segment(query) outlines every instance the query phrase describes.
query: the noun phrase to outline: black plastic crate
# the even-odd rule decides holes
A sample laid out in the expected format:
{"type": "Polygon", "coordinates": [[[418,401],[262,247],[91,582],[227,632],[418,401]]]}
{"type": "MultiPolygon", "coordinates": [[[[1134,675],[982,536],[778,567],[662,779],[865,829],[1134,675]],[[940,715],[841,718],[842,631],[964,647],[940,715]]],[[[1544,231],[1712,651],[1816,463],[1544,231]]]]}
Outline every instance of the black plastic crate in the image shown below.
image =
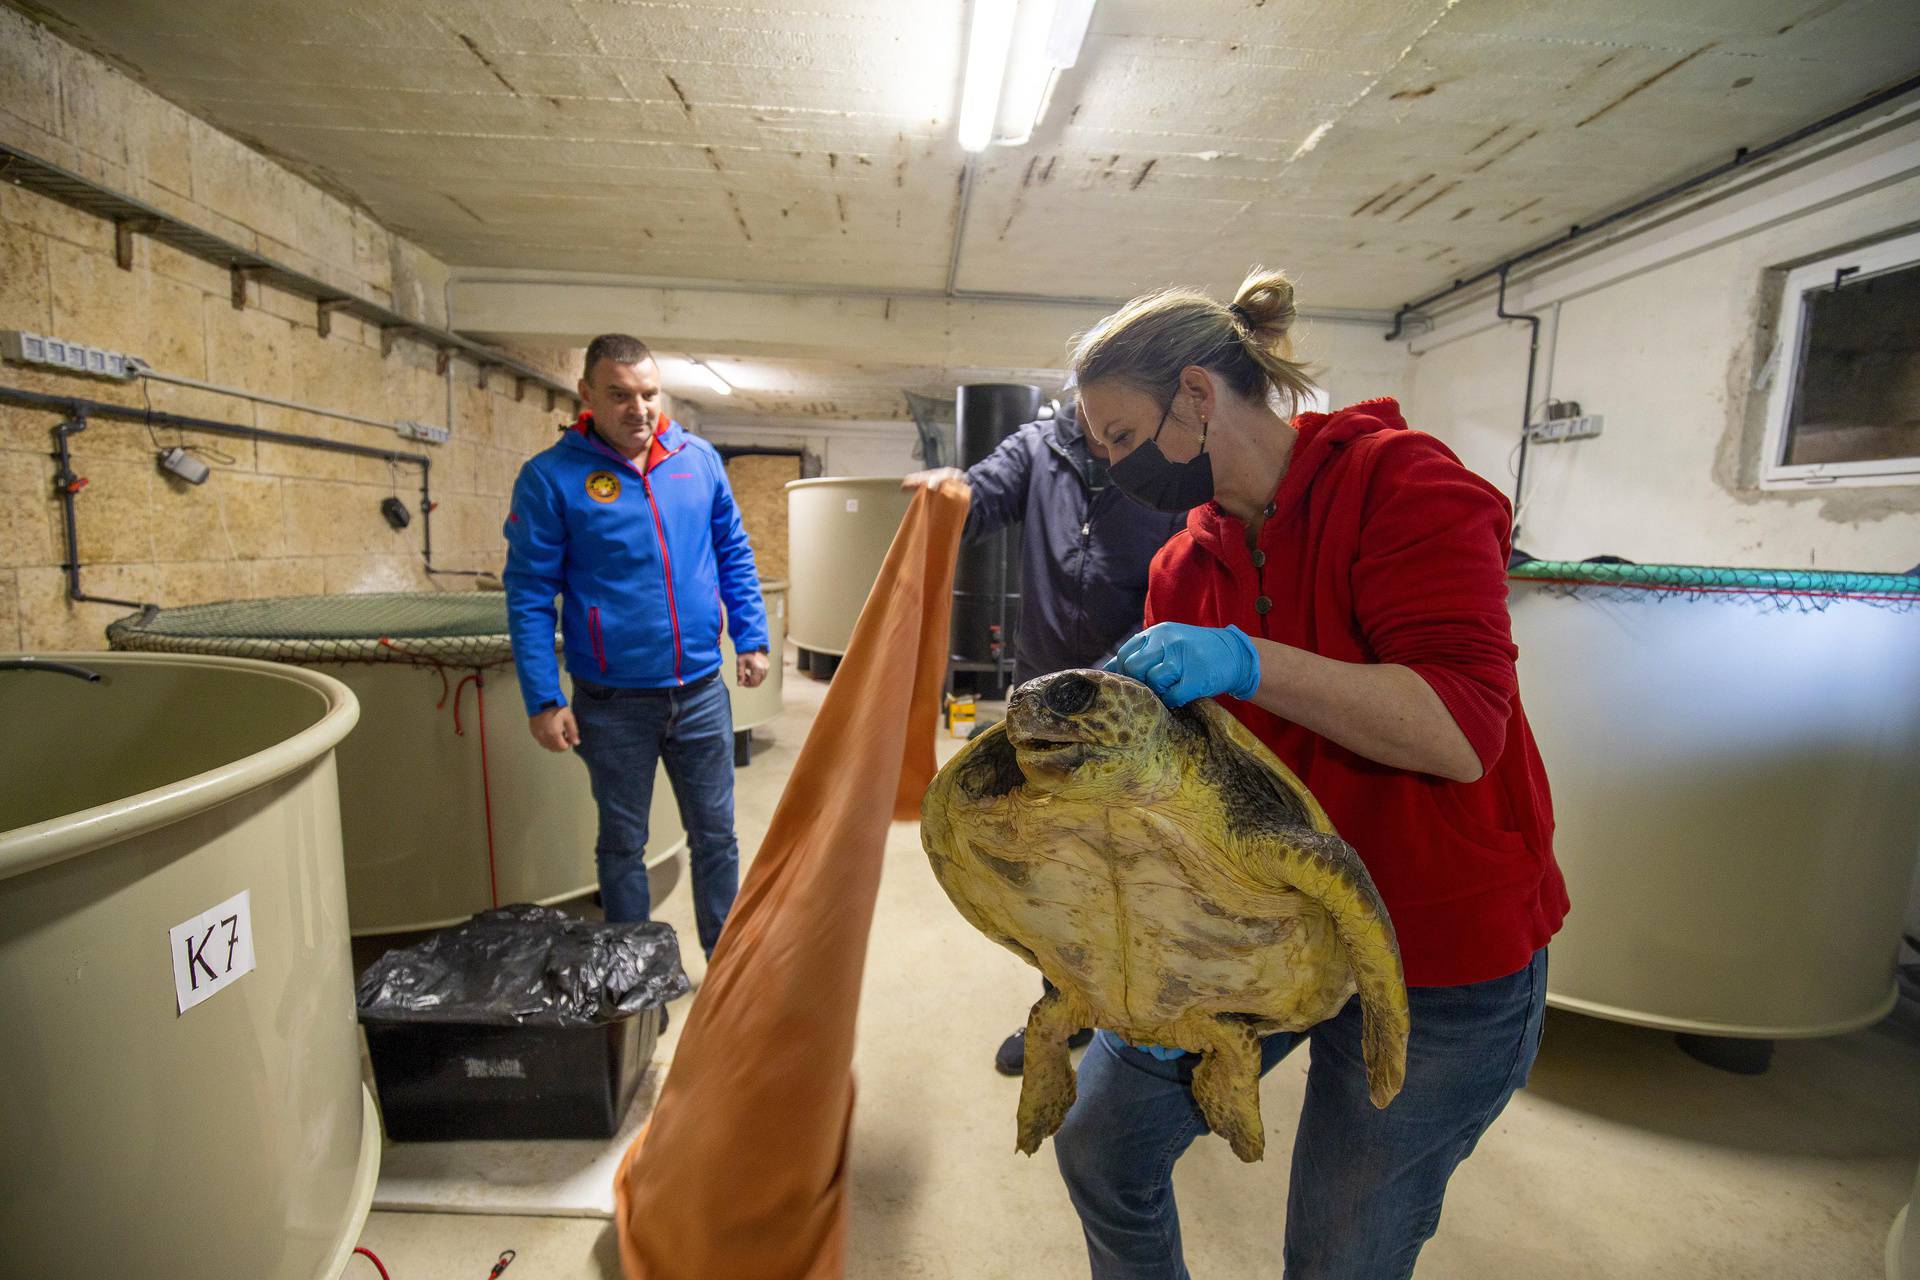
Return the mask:
{"type": "Polygon", "coordinates": [[[599,1026],[567,1027],[364,1022],[386,1135],[402,1142],[484,1139],[609,1138],[617,1131],[638,1090],[655,1045],[659,1014],[652,1009],[599,1026]]]}

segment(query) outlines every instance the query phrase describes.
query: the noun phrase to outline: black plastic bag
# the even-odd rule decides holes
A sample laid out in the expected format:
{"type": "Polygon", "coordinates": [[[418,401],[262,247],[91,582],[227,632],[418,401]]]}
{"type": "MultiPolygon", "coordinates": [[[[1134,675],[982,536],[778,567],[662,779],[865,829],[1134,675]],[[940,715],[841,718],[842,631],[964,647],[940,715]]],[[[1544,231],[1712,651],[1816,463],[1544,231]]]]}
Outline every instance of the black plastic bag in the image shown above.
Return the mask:
{"type": "Polygon", "coordinates": [[[579,919],[556,909],[517,903],[488,911],[416,945],[387,952],[359,980],[356,996],[360,1019],[367,1022],[454,1023],[474,1025],[578,1027],[604,1025],[664,1004],[689,990],[673,928],[662,923],[619,924],[579,919]]]}

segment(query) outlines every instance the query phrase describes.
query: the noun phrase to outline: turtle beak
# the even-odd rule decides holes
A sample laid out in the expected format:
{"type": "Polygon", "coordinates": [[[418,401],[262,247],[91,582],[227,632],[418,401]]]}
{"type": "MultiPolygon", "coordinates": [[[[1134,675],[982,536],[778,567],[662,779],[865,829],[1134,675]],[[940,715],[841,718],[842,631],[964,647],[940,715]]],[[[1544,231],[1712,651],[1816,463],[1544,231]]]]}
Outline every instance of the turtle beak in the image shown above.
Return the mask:
{"type": "Polygon", "coordinates": [[[1086,672],[1066,671],[1032,680],[1015,691],[1009,705],[1006,735],[1016,751],[1018,764],[1032,780],[1044,776],[1058,781],[1085,763],[1098,748],[1078,718],[1097,704],[1100,692],[1099,684],[1086,672]]]}
{"type": "Polygon", "coordinates": [[[1088,735],[1074,719],[1097,702],[1099,689],[1093,680],[1078,672],[1068,671],[1032,680],[1016,689],[1010,700],[1007,721],[1008,738],[1019,751],[1044,750],[1066,746],[1088,744],[1088,735]]]}

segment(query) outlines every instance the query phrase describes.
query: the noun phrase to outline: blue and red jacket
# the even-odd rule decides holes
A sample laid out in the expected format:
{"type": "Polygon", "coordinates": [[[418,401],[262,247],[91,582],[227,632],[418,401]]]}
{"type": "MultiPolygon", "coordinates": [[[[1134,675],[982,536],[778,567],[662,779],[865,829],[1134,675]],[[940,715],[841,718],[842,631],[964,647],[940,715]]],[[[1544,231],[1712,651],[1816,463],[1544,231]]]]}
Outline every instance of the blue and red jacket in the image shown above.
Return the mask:
{"type": "Polygon", "coordinates": [[[595,683],[628,688],[665,688],[688,684],[717,672],[721,662],[720,638],[723,614],[737,652],[765,651],[770,643],[756,565],[722,462],[713,447],[664,417],[644,461],[630,460],[602,440],[584,413],[553,446],[528,460],[519,472],[505,529],[509,552],[504,578],[516,668],[529,715],[565,703],[552,639],[559,621],[568,672],[595,683]]]}

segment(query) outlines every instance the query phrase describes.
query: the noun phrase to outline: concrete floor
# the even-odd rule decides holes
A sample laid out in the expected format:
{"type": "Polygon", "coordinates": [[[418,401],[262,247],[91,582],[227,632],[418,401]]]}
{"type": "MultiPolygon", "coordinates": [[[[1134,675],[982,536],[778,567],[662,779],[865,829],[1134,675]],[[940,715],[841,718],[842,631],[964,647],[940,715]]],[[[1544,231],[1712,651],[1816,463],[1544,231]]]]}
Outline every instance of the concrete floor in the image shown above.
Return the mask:
{"type": "MultiPolygon", "coordinates": [[[[1747,1078],[1718,1073],[1680,1054],[1667,1034],[1552,1012],[1533,1077],[1453,1181],[1440,1231],[1421,1256],[1421,1280],[1542,1277],[1554,1280],[1879,1280],[1887,1228],[1910,1192],[1920,1148],[1920,1036],[1892,1024],[1825,1041],[1782,1042],[1769,1074],[1747,1078]]],[[[850,1280],[1005,1280],[1086,1275],[1083,1244],[1049,1151],[1029,1160],[1012,1149],[1017,1083],[994,1073],[990,1056],[1038,993],[1034,973],[963,923],[929,875],[913,824],[895,824],[876,916],[856,1057],[859,1091],[853,1140],[850,1280]]],[[[1222,1143],[1203,1137],[1176,1171],[1190,1269],[1197,1277],[1278,1277],[1291,1133],[1306,1078],[1303,1054],[1268,1075],[1261,1096],[1270,1136],[1264,1164],[1241,1166],[1222,1143]]],[[[610,1223],[600,1221],[376,1212],[362,1236],[396,1280],[482,1280],[503,1248],[519,1251],[504,1280],[606,1280],[620,1276],[610,1223]]],[[[759,733],[755,762],[738,775],[738,823],[743,851],[755,850],[825,688],[793,673],[789,655],[785,716],[759,733]]],[[[656,913],[692,937],[691,901],[680,889],[656,913]]],[[[676,1016],[656,1056],[669,1061],[684,1016],[676,1016]]],[[[356,1258],[347,1275],[373,1276],[372,1265],[356,1258]]],[[[701,978],[699,949],[690,947],[689,974],[701,978]]],[[[942,759],[960,744],[942,739],[942,759]]]]}

